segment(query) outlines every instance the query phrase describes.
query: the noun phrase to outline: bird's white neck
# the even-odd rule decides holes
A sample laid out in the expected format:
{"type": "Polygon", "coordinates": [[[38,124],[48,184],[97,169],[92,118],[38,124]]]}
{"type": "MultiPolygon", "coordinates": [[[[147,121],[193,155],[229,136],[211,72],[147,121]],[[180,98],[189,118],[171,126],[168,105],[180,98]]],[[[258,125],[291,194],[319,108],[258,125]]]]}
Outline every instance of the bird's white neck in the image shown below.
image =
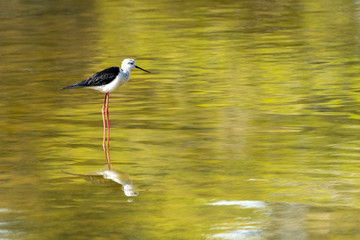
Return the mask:
{"type": "Polygon", "coordinates": [[[119,70],[121,71],[123,75],[125,75],[127,79],[130,77],[130,69],[124,68],[126,69],[122,68],[119,70]]]}

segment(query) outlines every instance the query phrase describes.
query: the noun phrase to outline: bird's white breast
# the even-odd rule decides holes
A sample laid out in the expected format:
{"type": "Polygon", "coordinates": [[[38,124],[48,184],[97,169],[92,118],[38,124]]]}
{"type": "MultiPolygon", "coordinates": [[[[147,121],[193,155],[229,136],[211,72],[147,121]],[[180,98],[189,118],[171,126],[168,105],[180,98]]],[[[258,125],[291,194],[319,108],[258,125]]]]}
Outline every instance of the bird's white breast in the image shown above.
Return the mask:
{"type": "Polygon", "coordinates": [[[104,93],[111,92],[115,91],[117,88],[124,84],[129,80],[130,74],[125,73],[120,70],[120,71],[116,78],[108,84],[100,86],[90,87],[96,90],[100,91],[104,93]]]}

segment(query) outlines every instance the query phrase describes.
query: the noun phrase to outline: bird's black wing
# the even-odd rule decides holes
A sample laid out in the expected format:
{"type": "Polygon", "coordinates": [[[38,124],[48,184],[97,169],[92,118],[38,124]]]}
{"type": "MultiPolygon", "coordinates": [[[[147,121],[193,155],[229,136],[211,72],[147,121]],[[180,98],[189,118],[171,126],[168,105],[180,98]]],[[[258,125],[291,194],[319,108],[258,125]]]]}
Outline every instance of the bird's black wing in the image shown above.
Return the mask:
{"type": "Polygon", "coordinates": [[[120,69],[119,67],[111,67],[96,73],[92,76],[80,82],[66,87],[61,89],[77,88],[99,86],[105,85],[113,81],[119,73],[120,69]]]}
{"type": "Polygon", "coordinates": [[[92,76],[86,79],[79,83],[78,84],[78,85],[83,87],[100,86],[105,85],[113,81],[119,73],[120,69],[119,67],[111,67],[96,73],[92,76]]]}

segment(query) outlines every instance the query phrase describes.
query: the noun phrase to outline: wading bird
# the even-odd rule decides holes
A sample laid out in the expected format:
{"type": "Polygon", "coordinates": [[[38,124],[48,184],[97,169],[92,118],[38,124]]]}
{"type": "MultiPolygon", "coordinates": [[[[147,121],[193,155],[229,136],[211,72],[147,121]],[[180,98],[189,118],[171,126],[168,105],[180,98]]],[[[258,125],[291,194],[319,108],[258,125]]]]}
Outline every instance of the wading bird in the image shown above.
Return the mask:
{"type": "Polygon", "coordinates": [[[84,88],[89,88],[97,90],[101,92],[105,93],[105,97],[103,106],[102,111],[103,123],[104,131],[103,146],[105,153],[105,155],[109,169],[110,169],[109,144],[109,136],[110,132],[109,119],[109,113],[108,109],[109,105],[109,94],[128,81],[130,77],[130,72],[132,68],[137,68],[146,72],[150,73],[150,72],[135,65],[135,60],[131,59],[124,59],[121,65],[121,68],[117,67],[112,67],[108,68],[96,73],[92,76],[78,83],[63,88],[61,89],[84,88]],[[105,144],[106,132],[106,127],[108,133],[107,144],[105,144]],[[106,116],[104,115],[106,111],[106,116]]]}

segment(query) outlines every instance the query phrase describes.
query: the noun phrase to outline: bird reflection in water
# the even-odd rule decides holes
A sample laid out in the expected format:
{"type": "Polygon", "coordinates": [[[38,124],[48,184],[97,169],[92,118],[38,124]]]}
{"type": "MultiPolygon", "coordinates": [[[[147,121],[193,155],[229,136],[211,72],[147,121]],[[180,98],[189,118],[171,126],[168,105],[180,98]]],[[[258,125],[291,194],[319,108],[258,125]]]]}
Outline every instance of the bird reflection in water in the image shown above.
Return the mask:
{"type": "Polygon", "coordinates": [[[131,197],[138,196],[139,192],[135,190],[134,186],[131,179],[129,175],[114,169],[110,169],[106,168],[100,170],[93,173],[85,174],[77,174],[66,172],[63,173],[83,178],[88,181],[93,183],[112,184],[114,184],[113,183],[122,185],[124,193],[126,196],[131,197]]]}
{"type": "Polygon", "coordinates": [[[83,178],[90,182],[94,183],[113,184],[118,184],[122,185],[125,196],[131,197],[138,196],[139,192],[135,190],[129,175],[115,169],[111,168],[110,160],[109,147],[110,136],[109,131],[106,137],[106,131],[104,127],[103,142],[103,148],[105,153],[105,157],[107,164],[104,168],[92,173],[84,174],[79,174],[71,173],[63,171],[63,173],[83,178]]]}
{"type": "Polygon", "coordinates": [[[111,168],[110,160],[109,147],[110,136],[108,131],[108,135],[106,137],[106,131],[104,127],[103,142],[103,147],[107,164],[104,168],[92,173],[86,174],[79,174],[71,173],[63,171],[63,173],[83,178],[93,183],[114,184],[118,184],[122,185],[124,194],[129,197],[138,196],[139,192],[135,190],[129,175],[115,169],[111,168]]]}

